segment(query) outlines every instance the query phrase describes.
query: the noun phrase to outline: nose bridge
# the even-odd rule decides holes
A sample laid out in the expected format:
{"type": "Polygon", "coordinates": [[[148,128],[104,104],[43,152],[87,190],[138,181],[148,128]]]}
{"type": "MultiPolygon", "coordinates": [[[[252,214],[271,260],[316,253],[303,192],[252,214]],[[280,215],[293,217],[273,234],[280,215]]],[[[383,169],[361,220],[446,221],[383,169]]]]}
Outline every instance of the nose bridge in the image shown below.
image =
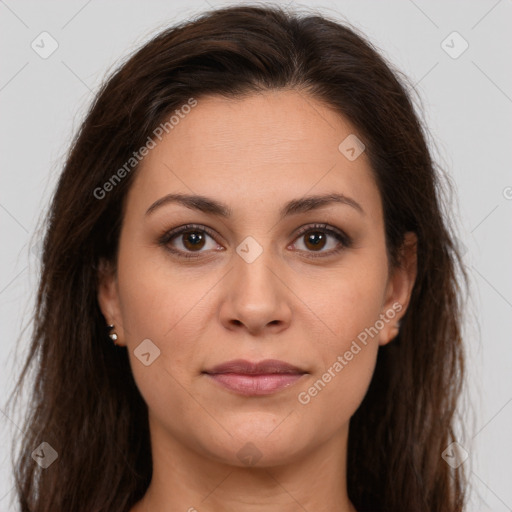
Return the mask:
{"type": "Polygon", "coordinates": [[[234,275],[237,285],[237,289],[250,295],[255,294],[262,293],[267,295],[267,301],[273,298],[269,295],[274,295],[273,289],[279,284],[275,283],[276,277],[270,269],[275,266],[275,260],[270,243],[270,237],[265,237],[260,236],[258,240],[252,236],[247,236],[236,248],[236,255],[234,259],[235,270],[234,275]]]}
{"type": "Polygon", "coordinates": [[[276,275],[279,271],[276,265],[276,260],[270,245],[271,241],[270,237],[263,237],[259,240],[251,236],[247,236],[236,248],[236,253],[233,260],[234,267],[230,277],[229,286],[229,292],[225,295],[226,300],[223,306],[223,317],[230,325],[234,323],[243,324],[251,331],[255,331],[271,323],[283,325],[288,324],[290,317],[290,310],[284,286],[276,275]]]}

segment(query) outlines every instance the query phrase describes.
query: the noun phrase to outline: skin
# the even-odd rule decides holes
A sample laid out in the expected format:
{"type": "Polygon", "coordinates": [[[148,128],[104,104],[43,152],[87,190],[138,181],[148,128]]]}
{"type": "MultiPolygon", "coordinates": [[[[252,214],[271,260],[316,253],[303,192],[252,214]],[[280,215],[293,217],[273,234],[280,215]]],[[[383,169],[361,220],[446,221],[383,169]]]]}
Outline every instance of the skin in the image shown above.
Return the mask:
{"type": "Polygon", "coordinates": [[[100,275],[99,304],[107,321],[114,324],[119,344],[127,348],[135,380],[148,406],[153,460],[153,479],[145,496],[130,512],[177,510],[187,511],[288,512],[294,511],[355,512],[346,492],[346,455],[349,421],[363,399],[373,375],[378,349],[396,336],[398,319],[405,313],[416,274],[415,235],[407,234],[402,266],[391,270],[388,265],[381,198],[364,152],[352,162],[337,149],[346,136],[357,133],[346,119],[301,91],[283,90],[250,95],[242,99],[204,98],[147,154],[128,194],[120,239],[117,270],[104,265],[100,275]],[[279,359],[309,372],[292,385],[266,397],[242,396],[222,387],[201,372],[217,364],[239,358],[250,360],[279,359]],[[298,401],[298,394],[308,390],[351,345],[358,335],[390,310],[395,302],[403,307],[333,379],[305,405],[298,401]],[[232,218],[225,219],[171,202],[146,215],[147,208],[168,193],[200,194],[220,201],[232,208],[232,218]],[[365,214],[348,205],[333,204],[280,219],[279,210],[287,201],[324,193],[341,193],[359,202],[365,214]],[[168,245],[179,251],[200,255],[197,259],[179,258],[157,242],[164,232],[189,223],[210,227],[216,238],[204,233],[205,241],[197,250],[186,235],[177,235],[168,245]],[[314,228],[298,237],[298,228],[322,222],[346,232],[354,244],[328,256],[341,243],[328,233],[324,243],[308,244],[308,236],[320,230],[314,228]],[[133,352],[147,338],[160,349],[160,356],[146,367],[133,352]],[[235,250],[248,235],[256,240],[263,252],[249,264],[235,250]],[[250,465],[236,455],[250,441],[256,464],[250,465]]]}

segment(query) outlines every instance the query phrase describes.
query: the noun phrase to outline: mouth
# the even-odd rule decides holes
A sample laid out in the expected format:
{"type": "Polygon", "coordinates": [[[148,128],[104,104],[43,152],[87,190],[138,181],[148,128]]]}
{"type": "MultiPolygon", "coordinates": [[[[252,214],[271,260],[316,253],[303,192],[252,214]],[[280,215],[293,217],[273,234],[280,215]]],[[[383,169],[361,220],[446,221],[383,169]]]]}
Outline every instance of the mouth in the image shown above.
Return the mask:
{"type": "Polygon", "coordinates": [[[253,363],[249,361],[239,359],[220,364],[212,368],[202,372],[216,383],[229,390],[238,394],[249,396],[259,396],[272,394],[289,387],[295,383],[308,372],[285,362],[277,360],[264,360],[259,362],[253,363]]]}

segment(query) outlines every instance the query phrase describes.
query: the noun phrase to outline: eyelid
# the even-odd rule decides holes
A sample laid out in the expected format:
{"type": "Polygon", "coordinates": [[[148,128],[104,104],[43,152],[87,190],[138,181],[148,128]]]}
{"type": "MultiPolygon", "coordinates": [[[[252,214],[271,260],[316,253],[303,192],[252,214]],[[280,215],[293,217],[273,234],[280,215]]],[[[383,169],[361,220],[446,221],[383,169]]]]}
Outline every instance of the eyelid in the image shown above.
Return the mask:
{"type": "Polygon", "coordinates": [[[300,227],[295,235],[296,239],[305,233],[310,231],[314,231],[315,229],[322,230],[334,235],[334,234],[338,235],[344,239],[348,243],[350,240],[348,236],[343,231],[336,227],[326,223],[310,223],[300,227]]]}

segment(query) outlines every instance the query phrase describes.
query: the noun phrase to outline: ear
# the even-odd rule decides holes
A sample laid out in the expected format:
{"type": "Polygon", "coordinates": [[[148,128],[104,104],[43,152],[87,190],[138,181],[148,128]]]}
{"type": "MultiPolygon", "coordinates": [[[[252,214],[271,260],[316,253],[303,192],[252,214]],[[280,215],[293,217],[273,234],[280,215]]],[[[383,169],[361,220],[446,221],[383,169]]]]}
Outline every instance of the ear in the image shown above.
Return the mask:
{"type": "Polygon", "coordinates": [[[117,345],[125,345],[125,340],[119,298],[117,283],[117,276],[112,264],[101,259],[98,270],[98,300],[99,306],[108,325],[115,325],[111,332],[115,332],[119,338],[115,341],[117,345]]]}
{"type": "Polygon", "coordinates": [[[415,233],[411,232],[407,232],[404,236],[404,241],[401,248],[399,256],[399,265],[391,270],[386,289],[385,299],[384,299],[381,317],[387,319],[384,323],[384,328],[380,331],[379,345],[384,345],[388,343],[398,335],[399,329],[399,321],[405,314],[408,307],[413,287],[416,279],[417,271],[417,237],[415,233]]]}

